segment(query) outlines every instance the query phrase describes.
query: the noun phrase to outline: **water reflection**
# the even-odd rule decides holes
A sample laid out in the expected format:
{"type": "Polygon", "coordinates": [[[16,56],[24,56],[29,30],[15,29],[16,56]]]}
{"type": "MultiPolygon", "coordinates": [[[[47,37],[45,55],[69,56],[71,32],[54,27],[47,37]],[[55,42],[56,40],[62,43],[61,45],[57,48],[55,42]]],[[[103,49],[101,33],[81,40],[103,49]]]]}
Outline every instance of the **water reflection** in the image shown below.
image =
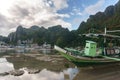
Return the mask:
{"type": "MultiPolygon", "coordinates": [[[[15,50],[1,50],[0,53],[4,53],[0,55],[2,56],[0,57],[7,57],[5,58],[0,58],[0,73],[8,72],[12,70],[19,69],[25,67],[32,68],[36,68],[41,70],[40,73],[34,74],[29,74],[27,70],[26,69],[22,69],[26,72],[23,75],[19,76],[8,75],[4,76],[0,76],[0,80],[64,80],[68,79],[69,80],[73,80],[73,79],[78,72],[78,69],[76,68],[69,68],[65,70],[63,69],[65,69],[63,65],[64,65],[63,59],[62,58],[58,56],[56,58],[56,56],[54,57],[50,57],[51,58],[54,60],[52,61],[47,61],[49,62],[36,60],[43,57],[45,57],[45,55],[37,54],[35,54],[39,56],[32,58],[34,57],[23,56],[24,55],[19,56],[14,55],[10,55],[8,54],[14,53],[16,54],[21,53],[30,53],[31,56],[35,56],[34,55],[35,53],[52,54],[56,53],[55,52],[51,50],[29,50],[21,49],[17,49],[15,50]],[[53,68],[52,70],[53,64],[54,66],[55,64],[54,69],[53,68]],[[68,76],[66,79],[66,75],[68,76]],[[33,64],[34,62],[34,66],[33,64]],[[52,65],[50,65],[51,63],[52,65]],[[33,55],[32,54],[33,52],[33,55]]],[[[30,54],[26,54],[28,55],[30,54]]],[[[49,58],[49,54],[48,56],[49,58]]]]}
{"type": "Polygon", "coordinates": [[[10,50],[4,49],[0,49],[0,53],[24,53],[28,51],[24,49],[14,49],[10,50]]]}
{"type": "Polygon", "coordinates": [[[64,74],[67,74],[69,78],[69,80],[73,80],[73,78],[77,75],[79,71],[78,68],[69,68],[66,70],[64,70],[64,74]]]}
{"type": "MultiPolygon", "coordinates": [[[[64,69],[58,72],[57,70],[57,72],[55,71],[47,70],[46,68],[41,70],[39,73],[35,74],[30,74],[28,73],[28,69],[22,68],[22,71],[23,69],[25,73],[23,75],[19,76],[8,75],[4,76],[1,75],[0,78],[0,80],[64,80],[68,79],[69,80],[73,80],[73,79],[78,72],[79,70],[76,68],[69,68],[64,70],[64,69]],[[67,74],[68,77],[67,78],[65,77],[67,74]]],[[[0,73],[8,72],[15,69],[14,68],[15,64],[14,66],[13,63],[8,62],[6,58],[0,58],[0,73]]]]}
{"type": "Polygon", "coordinates": [[[51,50],[49,49],[42,49],[41,52],[45,54],[47,54],[51,53],[51,50]]]}
{"type": "Polygon", "coordinates": [[[0,53],[28,53],[33,51],[37,51],[44,54],[48,54],[53,52],[55,50],[49,49],[1,49],[0,47],[0,53]]]}
{"type": "MultiPolygon", "coordinates": [[[[0,73],[8,72],[9,71],[14,70],[14,68],[13,64],[8,62],[6,58],[0,58],[0,73]]],[[[1,79],[0,78],[0,80],[1,80],[1,79]]]]}
{"type": "Polygon", "coordinates": [[[45,69],[43,69],[40,73],[36,74],[28,74],[27,70],[24,69],[25,73],[21,76],[14,76],[10,75],[6,76],[0,76],[0,80],[9,80],[7,79],[12,80],[65,80],[64,74],[68,74],[69,78],[69,80],[72,80],[75,75],[74,73],[78,73],[78,69],[70,68],[69,69],[62,71],[64,72],[58,72],[60,73],[55,72],[45,69]]]}

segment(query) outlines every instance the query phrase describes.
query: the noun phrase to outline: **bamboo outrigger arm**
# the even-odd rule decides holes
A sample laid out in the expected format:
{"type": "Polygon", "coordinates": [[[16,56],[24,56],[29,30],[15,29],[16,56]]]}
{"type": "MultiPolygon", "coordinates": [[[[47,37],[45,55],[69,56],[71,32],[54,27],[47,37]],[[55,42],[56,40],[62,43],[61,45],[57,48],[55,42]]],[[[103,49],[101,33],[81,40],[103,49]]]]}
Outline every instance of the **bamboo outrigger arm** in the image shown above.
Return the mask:
{"type": "MultiPolygon", "coordinates": [[[[120,40],[120,36],[107,34],[96,34],[90,33],[88,34],[82,34],[83,36],[92,37],[100,37],[98,36],[106,37],[115,38],[119,38],[120,40]]],[[[80,34],[80,36],[81,36],[81,35],[80,34]]]]}

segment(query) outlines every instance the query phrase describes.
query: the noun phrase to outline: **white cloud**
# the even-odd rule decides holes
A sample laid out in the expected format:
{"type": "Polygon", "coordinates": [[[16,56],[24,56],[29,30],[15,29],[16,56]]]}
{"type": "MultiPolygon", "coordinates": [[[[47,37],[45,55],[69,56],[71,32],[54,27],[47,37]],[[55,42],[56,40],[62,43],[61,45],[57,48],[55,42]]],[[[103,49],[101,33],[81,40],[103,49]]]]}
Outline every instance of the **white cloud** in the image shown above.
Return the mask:
{"type": "Polygon", "coordinates": [[[81,17],[82,13],[80,10],[80,8],[73,7],[73,9],[71,13],[69,14],[74,15],[80,15],[81,17]]]}
{"type": "Polygon", "coordinates": [[[43,26],[47,28],[47,27],[55,25],[59,25],[57,24],[64,26],[62,27],[66,27],[71,28],[71,24],[67,22],[64,21],[63,18],[67,18],[71,17],[67,14],[61,14],[56,12],[59,10],[61,10],[68,7],[67,0],[2,0],[0,4],[0,22],[1,20],[0,27],[0,31],[1,29],[0,34],[3,35],[8,35],[11,31],[15,30],[15,28],[19,25],[23,25],[23,26],[28,28],[29,27],[33,25],[43,26]]]}
{"type": "Polygon", "coordinates": [[[92,15],[99,11],[101,11],[102,8],[103,10],[103,6],[105,2],[105,0],[99,0],[97,3],[87,6],[84,4],[80,5],[85,9],[82,11],[81,12],[80,8],[74,7],[73,8],[72,12],[69,14],[74,15],[85,16],[87,14],[88,15],[92,15]]]}
{"type": "MultiPolygon", "coordinates": [[[[78,9],[74,8],[73,11],[77,13],[76,14],[79,13],[79,11],[81,15],[80,14],[80,18],[78,18],[78,17],[73,19],[73,24],[78,23],[78,24],[82,22],[83,21],[85,21],[86,23],[86,21],[89,17],[89,15],[93,15],[98,12],[102,10],[103,8],[103,6],[105,2],[105,0],[100,0],[94,4],[90,5],[91,6],[86,6],[83,4],[82,3],[82,7],[86,8],[81,12],[80,12],[80,9],[78,9]]],[[[72,13],[74,16],[75,14],[76,13],[72,13]]]]}
{"type": "Polygon", "coordinates": [[[88,14],[92,14],[92,15],[101,10],[102,7],[105,2],[105,0],[100,0],[95,4],[91,5],[85,8],[85,12],[88,14]]]}
{"type": "Polygon", "coordinates": [[[83,21],[84,20],[80,18],[76,18],[74,19],[73,20],[73,24],[79,23],[83,21]]]}
{"type": "Polygon", "coordinates": [[[63,9],[68,7],[67,0],[52,0],[57,11],[58,10],[63,9]]]}

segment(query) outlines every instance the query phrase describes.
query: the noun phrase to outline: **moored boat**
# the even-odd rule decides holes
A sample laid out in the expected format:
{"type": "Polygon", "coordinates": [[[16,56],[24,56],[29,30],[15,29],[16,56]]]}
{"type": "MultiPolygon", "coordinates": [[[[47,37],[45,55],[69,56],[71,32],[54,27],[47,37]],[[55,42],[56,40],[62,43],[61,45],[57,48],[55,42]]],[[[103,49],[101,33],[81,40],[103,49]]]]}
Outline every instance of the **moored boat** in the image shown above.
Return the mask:
{"type": "MultiPolygon", "coordinates": [[[[55,49],[61,52],[59,53],[64,56],[64,57],[78,66],[85,66],[100,65],[104,65],[113,63],[117,63],[120,62],[120,47],[118,46],[113,46],[113,44],[111,43],[109,43],[109,46],[105,46],[101,48],[97,48],[97,43],[93,41],[86,41],[86,44],[84,50],[80,51],[75,49],[67,48],[65,48],[65,50],[59,48],[58,50],[58,46],[56,47],[55,45],[55,49]]],[[[107,37],[120,39],[120,36],[116,36],[104,34],[100,34],[100,36],[104,37],[104,39],[105,37],[104,42],[106,42],[106,39],[107,37]]],[[[99,35],[99,34],[95,35],[97,34],[94,35],[98,37],[99,35]]],[[[93,34],[92,37],[94,36],[93,34]]]]}

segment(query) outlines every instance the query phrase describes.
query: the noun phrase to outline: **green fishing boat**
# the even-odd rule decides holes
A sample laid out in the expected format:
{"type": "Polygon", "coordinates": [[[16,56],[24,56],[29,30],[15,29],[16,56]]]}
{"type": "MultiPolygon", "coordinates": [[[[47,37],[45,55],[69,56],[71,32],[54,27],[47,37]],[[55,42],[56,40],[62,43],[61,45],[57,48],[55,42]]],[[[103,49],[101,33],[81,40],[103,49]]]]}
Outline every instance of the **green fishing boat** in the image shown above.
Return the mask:
{"type": "MultiPolygon", "coordinates": [[[[78,66],[88,66],[99,65],[103,65],[116,63],[120,62],[120,47],[118,46],[110,46],[113,44],[108,44],[110,45],[109,47],[97,48],[97,43],[93,41],[88,41],[87,39],[86,44],[84,50],[79,51],[79,50],[74,49],[70,48],[67,48],[63,49],[57,46],[53,47],[57,50],[60,51],[60,54],[70,61],[77,65],[78,66]]],[[[113,38],[117,38],[119,41],[120,37],[120,36],[116,36],[104,34],[92,34],[92,38],[94,36],[100,36],[98,35],[105,37],[104,42],[106,42],[106,37],[113,38]]]]}

